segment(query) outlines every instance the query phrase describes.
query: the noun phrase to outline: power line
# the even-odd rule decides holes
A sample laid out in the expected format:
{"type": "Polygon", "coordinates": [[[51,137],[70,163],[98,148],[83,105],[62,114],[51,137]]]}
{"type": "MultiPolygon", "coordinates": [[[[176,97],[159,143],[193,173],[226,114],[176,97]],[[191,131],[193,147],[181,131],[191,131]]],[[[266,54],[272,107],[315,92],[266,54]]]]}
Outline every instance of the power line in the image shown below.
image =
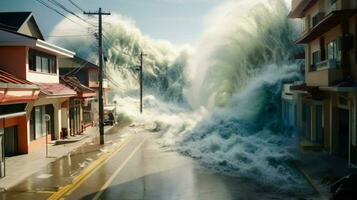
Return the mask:
{"type": "Polygon", "coordinates": [[[60,8],[72,15],[77,18],[88,24],[92,26],[96,26],[95,25],[90,23],[86,20],[81,17],[69,9],[64,5],[61,3],[60,3],[56,0],[47,0],[51,3],[59,8],[60,8]]]}
{"type": "Polygon", "coordinates": [[[49,5],[45,2],[42,0],[34,0],[41,4],[53,11],[67,19],[78,25],[82,26],[82,25],[69,18],[62,13],[56,9],[49,5]]]}
{"type": "Polygon", "coordinates": [[[45,37],[85,37],[94,36],[90,34],[86,34],[88,35],[49,35],[45,37]]]}
{"type": "Polygon", "coordinates": [[[85,10],[81,8],[78,4],[71,0],[68,0],[69,2],[79,10],[84,13],[85,11],[85,10]]]}

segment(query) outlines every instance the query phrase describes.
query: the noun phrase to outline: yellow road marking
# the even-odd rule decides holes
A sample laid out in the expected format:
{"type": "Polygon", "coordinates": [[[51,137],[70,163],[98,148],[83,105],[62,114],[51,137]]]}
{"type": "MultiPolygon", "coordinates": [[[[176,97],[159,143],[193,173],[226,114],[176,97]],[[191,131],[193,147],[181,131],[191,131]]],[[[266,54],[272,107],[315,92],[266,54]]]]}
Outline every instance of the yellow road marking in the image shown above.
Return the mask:
{"type": "Polygon", "coordinates": [[[98,200],[106,188],[112,183],[114,179],[120,172],[130,160],[140,148],[145,142],[147,139],[147,137],[144,141],[139,144],[127,158],[121,165],[106,182],[96,194],[93,199],[94,200],[98,200]]]}
{"type": "Polygon", "coordinates": [[[61,188],[56,192],[51,195],[48,199],[49,200],[54,200],[63,199],[64,196],[70,194],[76,189],[91,175],[99,168],[103,165],[117,152],[124,148],[129,142],[133,137],[135,135],[131,135],[131,136],[121,143],[119,147],[115,149],[100,157],[92,163],[86,168],[81,172],[79,176],[75,177],[71,183],[61,188]]]}

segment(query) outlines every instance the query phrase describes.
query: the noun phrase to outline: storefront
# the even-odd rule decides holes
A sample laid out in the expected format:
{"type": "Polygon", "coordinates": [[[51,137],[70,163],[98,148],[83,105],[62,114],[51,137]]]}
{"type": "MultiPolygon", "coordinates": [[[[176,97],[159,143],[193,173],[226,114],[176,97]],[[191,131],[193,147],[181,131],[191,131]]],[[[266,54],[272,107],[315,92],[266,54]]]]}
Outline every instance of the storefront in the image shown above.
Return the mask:
{"type": "Polygon", "coordinates": [[[14,156],[28,153],[28,139],[27,130],[28,126],[27,121],[26,110],[29,103],[35,101],[38,97],[39,92],[39,88],[35,85],[25,80],[18,78],[11,74],[5,71],[0,69],[0,178],[5,176],[5,157],[14,156]]]}
{"type": "Polygon", "coordinates": [[[85,99],[85,101],[83,103],[83,122],[84,128],[88,127],[93,125],[92,108],[92,103],[90,102],[94,101],[94,98],[90,99],[85,99]]]}
{"type": "Polygon", "coordinates": [[[46,135],[50,135],[52,140],[56,139],[55,138],[54,129],[54,120],[53,122],[54,116],[54,109],[52,104],[48,104],[48,105],[37,106],[33,107],[32,112],[31,110],[30,125],[30,141],[38,140],[39,139],[46,136],[46,135]]]}
{"type": "Polygon", "coordinates": [[[5,176],[5,157],[15,156],[17,155],[24,154],[28,152],[27,136],[27,131],[26,114],[25,110],[27,103],[19,103],[21,104],[0,105],[0,147],[0,175],[1,177],[5,176]]]}
{"type": "Polygon", "coordinates": [[[82,133],[86,127],[93,125],[93,112],[91,103],[96,95],[95,91],[91,89],[80,83],[80,81],[75,77],[65,77],[60,77],[61,83],[76,91],[76,96],[70,98],[69,105],[69,113],[70,135],[73,136],[82,133]]]}

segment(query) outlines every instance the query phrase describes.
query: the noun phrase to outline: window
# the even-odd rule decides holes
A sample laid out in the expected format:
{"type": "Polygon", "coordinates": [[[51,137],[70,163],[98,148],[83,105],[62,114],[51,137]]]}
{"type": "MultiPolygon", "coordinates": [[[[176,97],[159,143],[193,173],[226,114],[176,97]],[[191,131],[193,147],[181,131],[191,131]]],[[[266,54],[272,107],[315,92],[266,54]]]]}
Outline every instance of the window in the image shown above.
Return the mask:
{"type": "Polygon", "coordinates": [[[317,66],[317,65],[321,60],[320,51],[316,51],[312,53],[312,70],[316,70],[317,66]]]}
{"type": "Polygon", "coordinates": [[[316,15],[312,17],[312,27],[315,27],[318,23],[319,22],[318,15],[316,15]]]}
{"type": "Polygon", "coordinates": [[[44,117],[46,113],[46,107],[44,106],[37,106],[32,109],[30,121],[30,140],[32,141],[42,137],[46,135],[47,131],[46,128],[46,124],[45,117],[44,117]]]}
{"type": "Polygon", "coordinates": [[[47,73],[56,74],[57,72],[56,64],[56,60],[55,56],[53,56],[40,52],[30,49],[28,58],[29,60],[29,69],[33,71],[47,73]]]}
{"type": "Polygon", "coordinates": [[[340,67],[341,63],[341,58],[342,54],[341,49],[341,38],[339,38],[329,43],[327,47],[328,60],[336,62],[336,66],[339,67],[340,67]]]}
{"type": "Polygon", "coordinates": [[[91,82],[98,82],[98,75],[97,71],[89,71],[89,78],[91,82]]]}

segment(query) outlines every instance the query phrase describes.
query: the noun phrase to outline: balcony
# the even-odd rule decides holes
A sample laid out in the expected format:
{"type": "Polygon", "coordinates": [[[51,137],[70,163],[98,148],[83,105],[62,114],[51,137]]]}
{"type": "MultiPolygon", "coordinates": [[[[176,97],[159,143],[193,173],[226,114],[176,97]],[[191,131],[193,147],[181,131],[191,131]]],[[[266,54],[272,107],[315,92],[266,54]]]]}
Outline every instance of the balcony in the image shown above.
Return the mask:
{"type": "MultiPolygon", "coordinates": [[[[88,87],[93,88],[99,88],[99,81],[89,81],[88,87]]],[[[108,81],[107,79],[103,79],[103,88],[105,89],[109,87],[108,81]]]]}
{"type": "Polygon", "coordinates": [[[288,16],[290,17],[288,18],[303,18],[304,16],[304,11],[308,8],[315,4],[318,1],[316,0],[292,0],[292,8],[288,16]]]}
{"type": "Polygon", "coordinates": [[[349,18],[354,15],[357,14],[357,9],[353,9],[355,10],[343,10],[333,11],[324,17],[318,15],[317,24],[306,33],[301,36],[296,42],[298,44],[305,44],[310,42],[319,37],[349,18]]]}
{"type": "Polygon", "coordinates": [[[307,86],[316,86],[325,87],[333,85],[334,83],[342,80],[343,76],[343,74],[341,68],[337,68],[338,64],[339,63],[335,60],[327,60],[321,62],[317,64],[316,69],[316,71],[313,71],[306,73],[306,82],[307,86]]]}

